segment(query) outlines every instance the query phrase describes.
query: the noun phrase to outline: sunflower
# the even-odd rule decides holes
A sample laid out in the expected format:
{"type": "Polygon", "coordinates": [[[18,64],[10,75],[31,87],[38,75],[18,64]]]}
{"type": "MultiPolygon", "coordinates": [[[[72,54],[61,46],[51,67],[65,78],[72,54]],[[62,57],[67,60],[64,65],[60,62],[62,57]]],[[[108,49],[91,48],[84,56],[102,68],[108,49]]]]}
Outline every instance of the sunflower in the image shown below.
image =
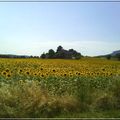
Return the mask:
{"type": "Polygon", "coordinates": [[[27,73],[25,74],[30,75],[30,72],[28,71],[25,72],[27,73]]]}
{"type": "Polygon", "coordinates": [[[6,76],[7,72],[5,71],[3,71],[2,74],[4,76],[6,76]]]}
{"type": "Polygon", "coordinates": [[[41,74],[41,77],[44,78],[46,76],[43,74],[41,74]]]}
{"type": "Polygon", "coordinates": [[[6,76],[6,78],[11,78],[11,74],[9,73],[7,73],[6,76]]]}
{"type": "Polygon", "coordinates": [[[10,70],[8,68],[4,71],[6,71],[7,74],[10,70]]]}

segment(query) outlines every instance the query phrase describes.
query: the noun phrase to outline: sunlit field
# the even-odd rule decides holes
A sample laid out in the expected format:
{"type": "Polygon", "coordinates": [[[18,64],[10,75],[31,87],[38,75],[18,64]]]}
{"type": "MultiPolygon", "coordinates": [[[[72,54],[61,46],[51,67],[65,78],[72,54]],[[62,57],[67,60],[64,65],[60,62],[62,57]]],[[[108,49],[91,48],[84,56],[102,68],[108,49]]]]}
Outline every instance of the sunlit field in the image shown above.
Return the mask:
{"type": "Polygon", "coordinates": [[[2,59],[1,57],[0,62],[0,117],[28,117],[32,118],[37,117],[120,117],[120,101],[120,62],[111,60],[90,58],[83,58],[79,60],[71,60],[49,59],[2,59]]]}

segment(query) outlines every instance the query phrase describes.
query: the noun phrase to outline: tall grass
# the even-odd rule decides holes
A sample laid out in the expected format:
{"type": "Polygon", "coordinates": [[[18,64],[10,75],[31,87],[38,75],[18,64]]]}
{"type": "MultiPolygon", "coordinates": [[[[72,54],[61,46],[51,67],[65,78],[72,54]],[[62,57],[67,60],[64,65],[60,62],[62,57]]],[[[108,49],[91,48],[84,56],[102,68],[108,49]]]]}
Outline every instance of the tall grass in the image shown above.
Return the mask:
{"type": "Polygon", "coordinates": [[[101,111],[112,110],[119,110],[120,106],[120,77],[105,78],[103,79],[102,77],[102,83],[100,82],[101,78],[87,78],[77,77],[75,78],[68,78],[70,79],[62,78],[51,78],[35,80],[27,80],[23,81],[23,80],[16,81],[10,80],[6,83],[4,80],[0,82],[0,117],[10,117],[41,117],[56,117],[62,114],[80,113],[91,112],[101,111]]]}

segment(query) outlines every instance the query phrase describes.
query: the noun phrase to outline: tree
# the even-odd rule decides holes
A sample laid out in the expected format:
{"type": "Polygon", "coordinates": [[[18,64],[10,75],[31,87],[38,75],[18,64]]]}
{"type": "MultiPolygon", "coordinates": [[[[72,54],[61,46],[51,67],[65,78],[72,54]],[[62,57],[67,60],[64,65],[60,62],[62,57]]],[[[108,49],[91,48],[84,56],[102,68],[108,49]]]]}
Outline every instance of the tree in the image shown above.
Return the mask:
{"type": "Polygon", "coordinates": [[[68,51],[73,53],[74,51],[74,49],[68,49],[70,50],[68,51]]]}
{"type": "Polygon", "coordinates": [[[65,50],[60,50],[62,51],[58,51],[55,55],[55,58],[58,58],[62,59],[66,57],[66,55],[64,51],[65,50]]]}
{"type": "Polygon", "coordinates": [[[44,52],[40,57],[40,58],[44,58],[42,59],[46,58],[46,54],[44,52]]]}
{"type": "Polygon", "coordinates": [[[31,58],[33,58],[32,54],[30,57],[31,58]]]}
{"type": "Polygon", "coordinates": [[[120,62],[120,53],[118,53],[117,55],[116,53],[116,57],[120,62]]]}
{"type": "Polygon", "coordinates": [[[57,52],[59,52],[64,48],[62,46],[58,46],[57,48],[57,52]]]}
{"type": "Polygon", "coordinates": [[[80,53],[73,49],[69,49],[69,53],[70,53],[72,58],[79,59],[81,58],[81,53],[80,53]]]}
{"type": "Polygon", "coordinates": [[[80,59],[82,57],[81,54],[82,53],[78,53],[76,54],[75,55],[75,59],[80,59]]]}
{"type": "Polygon", "coordinates": [[[55,53],[53,49],[50,49],[48,53],[48,58],[54,58],[55,57],[55,53]]]}
{"type": "Polygon", "coordinates": [[[107,55],[106,57],[109,61],[111,59],[111,55],[107,55]]]}

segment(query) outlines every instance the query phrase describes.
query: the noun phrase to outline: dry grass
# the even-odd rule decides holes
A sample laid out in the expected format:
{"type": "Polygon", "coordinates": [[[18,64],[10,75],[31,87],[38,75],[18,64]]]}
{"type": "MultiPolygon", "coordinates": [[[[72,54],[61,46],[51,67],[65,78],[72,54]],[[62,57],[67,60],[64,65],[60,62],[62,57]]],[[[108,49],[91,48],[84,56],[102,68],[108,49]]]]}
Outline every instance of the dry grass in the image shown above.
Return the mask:
{"type": "Polygon", "coordinates": [[[66,111],[64,112],[75,110],[77,106],[78,101],[73,97],[68,95],[62,96],[50,95],[48,90],[43,89],[35,82],[29,83],[29,82],[22,85],[18,84],[14,85],[8,85],[6,84],[0,88],[0,109],[1,107],[0,113],[0,117],[52,117],[56,115],[62,113],[60,112],[66,111]]]}

